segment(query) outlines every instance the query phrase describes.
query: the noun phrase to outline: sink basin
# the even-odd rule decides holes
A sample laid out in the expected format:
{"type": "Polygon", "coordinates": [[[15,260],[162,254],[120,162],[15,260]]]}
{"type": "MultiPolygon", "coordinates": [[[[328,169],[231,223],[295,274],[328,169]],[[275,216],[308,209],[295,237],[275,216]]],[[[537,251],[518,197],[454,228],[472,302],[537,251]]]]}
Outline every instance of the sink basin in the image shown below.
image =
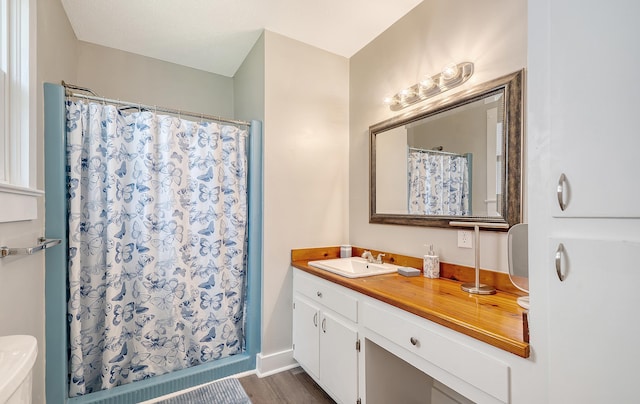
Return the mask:
{"type": "Polygon", "coordinates": [[[372,276],[397,272],[399,266],[387,263],[380,264],[368,263],[367,260],[359,257],[353,257],[349,258],[343,258],[313,261],[308,262],[310,266],[321,269],[349,278],[355,278],[372,276]]]}

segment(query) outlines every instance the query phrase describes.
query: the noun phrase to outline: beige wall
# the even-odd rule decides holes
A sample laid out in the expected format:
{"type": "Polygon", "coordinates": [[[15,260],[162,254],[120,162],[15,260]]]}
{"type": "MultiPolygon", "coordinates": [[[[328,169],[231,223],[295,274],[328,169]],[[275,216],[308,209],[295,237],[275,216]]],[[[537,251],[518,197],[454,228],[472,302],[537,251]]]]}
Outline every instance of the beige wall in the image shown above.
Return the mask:
{"type": "Polygon", "coordinates": [[[292,322],[292,284],[289,253],[292,248],[333,245],[348,242],[348,107],[348,74],[349,64],[347,59],[267,31],[265,37],[264,197],[264,248],[262,353],[266,356],[291,349],[292,322]]]}
{"type": "Polygon", "coordinates": [[[78,46],[77,71],[76,85],[90,88],[101,96],[144,104],[161,106],[193,112],[229,117],[233,117],[233,79],[199,70],[127,52],[79,41],[78,46]]]}
{"type": "MultiPolygon", "coordinates": [[[[450,229],[368,224],[368,126],[399,114],[389,110],[382,102],[384,97],[419,81],[421,75],[433,75],[449,62],[469,61],[475,63],[475,72],[469,81],[455,91],[459,91],[517,70],[526,66],[527,37],[526,0],[488,0],[480,2],[472,0],[433,0],[422,3],[350,59],[350,189],[349,228],[351,244],[415,256],[424,254],[424,243],[432,243],[437,247],[442,261],[471,266],[474,262],[473,249],[457,249],[457,231],[450,229]]],[[[493,232],[482,232],[481,264],[483,268],[507,271],[506,235],[493,232]]],[[[413,107],[425,106],[428,102],[423,102],[413,107]]]]}
{"type": "Polygon", "coordinates": [[[258,39],[249,53],[237,71],[233,78],[234,106],[235,118],[241,120],[249,121],[255,119],[264,121],[265,105],[265,56],[264,33],[258,39]]]}
{"type": "MultiPolygon", "coordinates": [[[[9,257],[0,260],[0,335],[27,334],[35,336],[38,341],[38,354],[34,368],[33,379],[33,404],[45,403],[45,362],[44,267],[44,253],[28,256],[9,257]]],[[[43,94],[42,83],[46,81],[58,82],[64,78],[75,79],[76,39],[60,2],[55,0],[44,0],[37,3],[37,77],[36,81],[37,135],[36,147],[37,163],[37,188],[44,189],[44,177],[43,94]]],[[[0,224],[0,244],[17,247],[33,245],[39,237],[44,236],[44,198],[39,198],[37,220],[0,224]]]]}

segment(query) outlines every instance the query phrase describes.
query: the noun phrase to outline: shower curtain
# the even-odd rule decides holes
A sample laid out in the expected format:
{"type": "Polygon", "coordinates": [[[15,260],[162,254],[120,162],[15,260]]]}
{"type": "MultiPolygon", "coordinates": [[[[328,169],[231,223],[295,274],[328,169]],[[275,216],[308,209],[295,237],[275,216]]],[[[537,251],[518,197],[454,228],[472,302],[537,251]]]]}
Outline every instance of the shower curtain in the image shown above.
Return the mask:
{"type": "Polygon", "coordinates": [[[195,122],[146,111],[125,114],[112,105],[67,100],[69,286],[68,309],[70,357],[70,397],[117,386],[243,352],[244,305],[247,227],[247,129],[210,122],[195,122]]]}
{"type": "Polygon", "coordinates": [[[408,156],[408,201],[410,214],[458,216],[470,216],[469,201],[469,170],[467,156],[445,154],[419,150],[410,150],[408,156]]]}

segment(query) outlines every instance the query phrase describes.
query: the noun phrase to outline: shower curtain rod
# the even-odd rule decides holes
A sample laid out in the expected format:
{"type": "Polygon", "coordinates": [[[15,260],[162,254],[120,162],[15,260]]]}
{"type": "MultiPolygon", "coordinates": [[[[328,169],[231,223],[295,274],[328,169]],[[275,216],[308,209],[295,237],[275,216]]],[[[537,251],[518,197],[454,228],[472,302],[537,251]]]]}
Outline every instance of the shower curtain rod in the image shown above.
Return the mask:
{"type": "Polygon", "coordinates": [[[250,126],[250,122],[219,117],[205,114],[201,114],[164,107],[154,106],[124,101],[105,98],[98,95],[90,89],[67,83],[62,80],[62,84],[65,88],[65,95],[68,97],[81,98],[93,101],[101,102],[136,108],[140,110],[145,109],[151,111],[168,113],[180,116],[184,115],[187,116],[199,118],[203,120],[208,120],[242,126],[250,126]],[[93,94],[91,95],[71,92],[70,89],[83,91],[93,94]]]}
{"type": "Polygon", "coordinates": [[[466,157],[466,154],[462,154],[447,152],[435,150],[416,148],[411,147],[407,148],[410,150],[422,152],[435,154],[446,155],[461,157],[466,157]]]}

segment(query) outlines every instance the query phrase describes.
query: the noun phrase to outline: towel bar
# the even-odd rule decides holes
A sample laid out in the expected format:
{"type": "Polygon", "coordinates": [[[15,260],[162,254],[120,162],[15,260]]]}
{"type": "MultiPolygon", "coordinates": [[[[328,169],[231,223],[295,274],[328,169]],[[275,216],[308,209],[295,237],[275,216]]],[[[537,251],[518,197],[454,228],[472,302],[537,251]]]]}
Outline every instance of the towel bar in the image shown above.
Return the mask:
{"type": "Polygon", "coordinates": [[[0,259],[10,255],[31,255],[37,252],[57,245],[61,243],[61,239],[54,239],[38,238],[38,245],[33,247],[19,248],[11,248],[4,246],[0,246],[0,259]]]}

